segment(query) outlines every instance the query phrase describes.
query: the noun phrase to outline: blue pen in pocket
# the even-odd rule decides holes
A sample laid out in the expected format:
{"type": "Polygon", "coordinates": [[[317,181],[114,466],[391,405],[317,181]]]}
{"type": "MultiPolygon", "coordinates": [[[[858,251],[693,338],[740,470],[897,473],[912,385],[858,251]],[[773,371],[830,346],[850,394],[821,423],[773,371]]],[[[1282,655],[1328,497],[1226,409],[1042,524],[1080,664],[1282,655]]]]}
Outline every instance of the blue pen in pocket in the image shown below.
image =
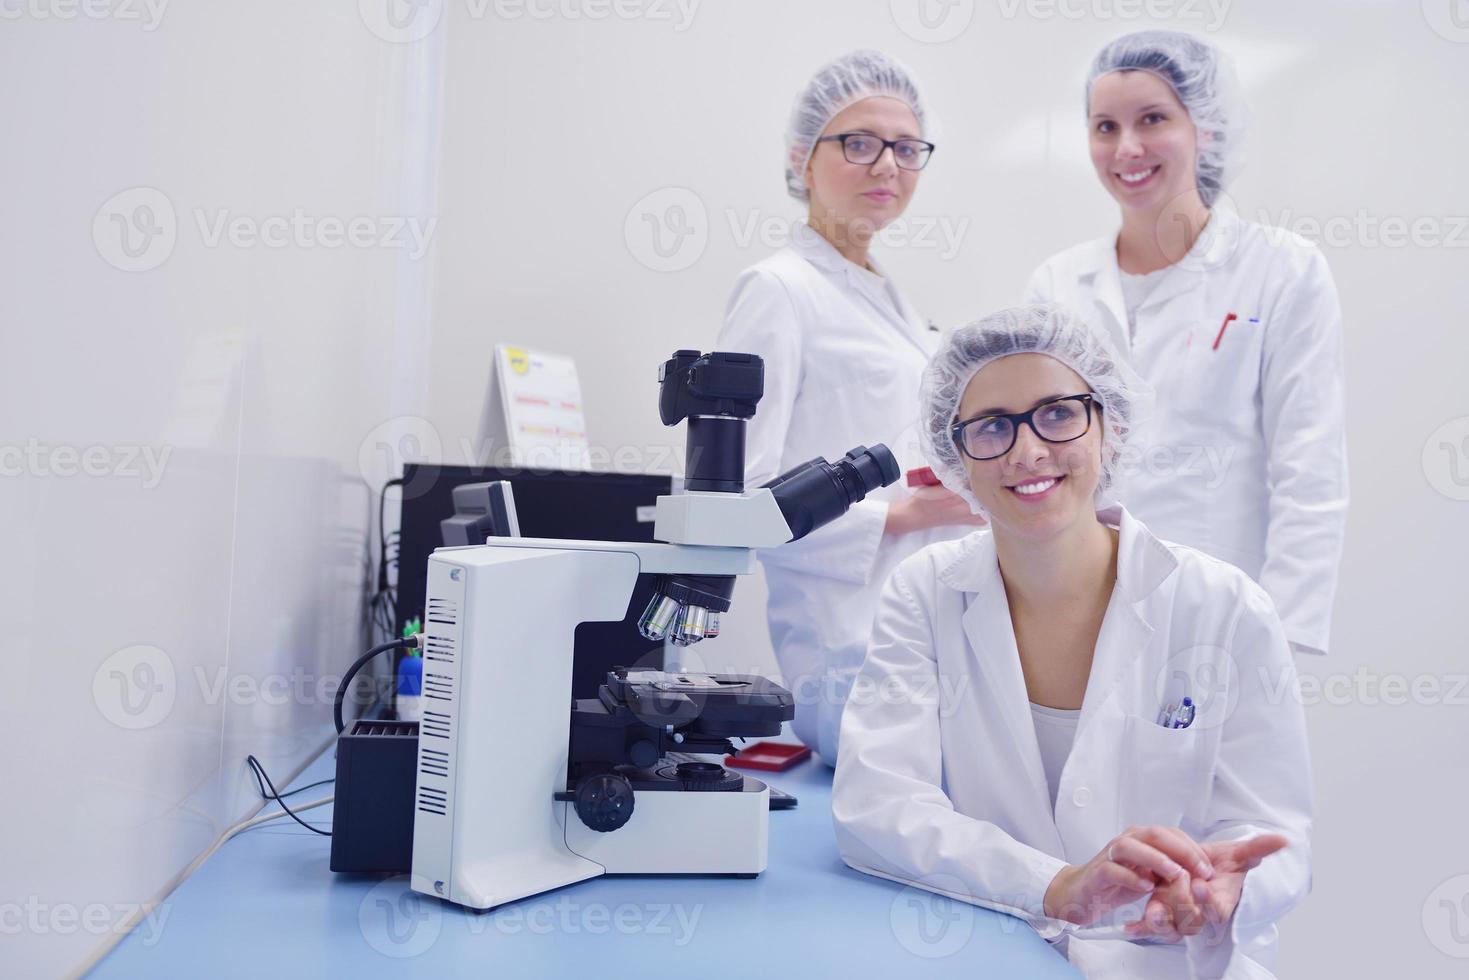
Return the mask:
{"type": "Polygon", "coordinates": [[[1195,716],[1195,707],[1190,697],[1183,697],[1182,704],[1172,721],[1171,727],[1175,729],[1185,729],[1191,725],[1195,716]]]}
{"type": "Polygon", "coordinates": [[[1175,678],[1175,683],[1170,685],[1173,696],[1164,701],[1156,719],[1156,724],[1164,728],[1171,729],[1188,727],[1193,721],[1195,708],[1193,700],[1185,693],[1190,689],[1187,681],[1182,678],[1175,678]]]}

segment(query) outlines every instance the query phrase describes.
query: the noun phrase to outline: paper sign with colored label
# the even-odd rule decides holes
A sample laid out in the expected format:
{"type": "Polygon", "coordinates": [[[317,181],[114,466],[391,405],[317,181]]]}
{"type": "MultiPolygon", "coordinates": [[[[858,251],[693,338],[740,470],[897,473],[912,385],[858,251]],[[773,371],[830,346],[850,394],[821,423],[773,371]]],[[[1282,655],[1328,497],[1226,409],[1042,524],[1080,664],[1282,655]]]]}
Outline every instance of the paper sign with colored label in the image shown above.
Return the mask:
{"type": "Polygon", "coordinates": [[[590,455],[578,375],[574,361],[568,356],[499,343],[495,350],[495,362],[477,444],[477,463],[489,465],[574,470],[590,470],[590,455]]]}

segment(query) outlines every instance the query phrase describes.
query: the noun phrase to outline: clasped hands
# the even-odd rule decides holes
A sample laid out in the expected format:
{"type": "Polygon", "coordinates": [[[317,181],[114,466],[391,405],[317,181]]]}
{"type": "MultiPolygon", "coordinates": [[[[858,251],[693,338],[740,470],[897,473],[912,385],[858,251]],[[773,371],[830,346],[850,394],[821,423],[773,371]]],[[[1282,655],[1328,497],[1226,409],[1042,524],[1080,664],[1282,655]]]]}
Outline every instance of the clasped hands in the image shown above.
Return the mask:
{"type": "Polygon", "coordinates": [[[1091,925],[1111,910],[1137,901],[1143,894],[1150,894],[1142,918],[1125,926],[1129,938],[1173,942],[1229,922],[1240,899],[1246,873],[1258,865],[1262,859],[1288,845],[1287,839],[1279,834],[1265,834],[1247,840],[1198,843],[1179,828],[1160,826],[1132,826],[1115,838],[1086,864],[1065,866],[1052,881],[1044,896],[1045,915],[1079,925],[1091,925]]]}

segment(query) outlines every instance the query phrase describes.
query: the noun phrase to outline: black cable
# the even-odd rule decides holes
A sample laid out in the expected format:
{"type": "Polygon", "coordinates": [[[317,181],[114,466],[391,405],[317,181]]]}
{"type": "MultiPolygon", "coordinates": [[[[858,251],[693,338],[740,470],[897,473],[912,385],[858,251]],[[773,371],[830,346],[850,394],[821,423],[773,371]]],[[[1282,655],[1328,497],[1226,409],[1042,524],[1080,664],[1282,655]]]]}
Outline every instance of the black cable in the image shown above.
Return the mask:
{"type": "Polygon", "coordinates": [[[330,837],[332,833],[307,823],[286,804],[258,759],[253,755],[247,755],[246,762],[255,774],[258,782],[262,779],[270,789],[269,799],[274,799],[282,809],[300,825],[317,834],[330,837]]]}
{"type": "MultiPolygon", "coordinates": [[[[294,795],[319,786],[334,783],[335,777],[317,781],[295,789],[286,791],[278,797],[280,799],[288,798],[294,795]]],[[[254,773],[256,778],[258,788],[262,798],[268,800],[277,798],[267,792],[266,788],[260,777],[259,773],[254,773]]]]}
{"type": "Polygon", "coordinates": [[[288,798],[302,792],[324,785],[329,785],[335,783],[335,777],[320,780],[292,790],[287,790],[285,793],[281,794],[281,798],[288,798]]]}
{"type": "MultiPolygon", "coordinates": [[[[395,530],[390,536],[386,529],[385,507],[388,490],[394,486],[403,487],[406,479],[400,477],[389,480],[385,483],[379,496],[378,519],[379,541],[380,545],[377,582],[377,590],[374,601],[392,590],[393,584],[390,580],[390,568],[396,568],[398,564],[396,555],[390,557],[389,540],[401,537],[401,529],[395,530]]],[[[382,614],[382,622],[376,624],[391,638],[399,632],[396,616],[396,598],[389,605],[384,607],[382,614]]]]}
{"type": "Polygon", "coordinates": [[[373,647],[360,657],[350,666],[340,682],[334,698],[334,720],[337,733],[342,733],[345,727],[342,714],[343,705],[349,684],[358,672],[366,663],[379,654],[394,649],[412,649],[418,647],[418,635],[391,640],[373,647]]]}
{"type": "MultiPolygon", "coordinates": [[[[263,799],[268,800],[285,799],[313,788],[335,782],[335,777],[319,780],[301,787],[278,794],[266,789],[266,781],[262,779],[263,767],[256,758],[251,766],[251,770],[256,779],[258,791],[263,799]]],[[[254,757],[247,755],[247,763],[254,757]]]]}
{"type": "MultiPolygon", "coordinates": [[[[365,498],[368,510],[367,514],[369,522],[365,544],[361,553],[361,587],[364,595],[371,591],[373,580],[373,566],[371,526],[372,510],[372,494],[370,485],[365,479],[359,482],[354,481],[352,486],[359,486],[366,491],[365,498]]],[[[368,645],[373,641],[372,627],[365,609],[361,622],[363,629],[363,639],[368,645]]]]}
{"type": "MultiPolygon", "coordinates": [[[[370,599],[368,606],[369,619],[371,623],[383,636],[391,638],[394,632],[393,623],[393,616],[396,603],[396,589],[391,588],[385,591],[377,593],[370,599]]],[[[375,637],[369,637],[367,642],[371,643],[375,637]]]]}
{"type": "Polygon", "coordinates": [[[403,486],[405,481],[402,477],[387,481],[384,485],[379,498],[378,518],[380,551],[379,573],[378,580],[379,592],[387,588],[387,563],[386,546],[387,536],[385,518],[385,505],[388,489],[394,486],[403,486]]]}

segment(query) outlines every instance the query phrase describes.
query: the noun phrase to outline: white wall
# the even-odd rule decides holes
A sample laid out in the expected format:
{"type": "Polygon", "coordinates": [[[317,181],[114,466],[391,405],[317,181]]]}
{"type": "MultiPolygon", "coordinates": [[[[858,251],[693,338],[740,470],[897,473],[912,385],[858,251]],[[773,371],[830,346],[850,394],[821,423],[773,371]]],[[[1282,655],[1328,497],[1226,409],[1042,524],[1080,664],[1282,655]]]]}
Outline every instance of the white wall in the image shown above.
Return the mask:
{"type": "MultiPolygon", "coordinates": [[[[573,354],[581,364],[592,441],[608,452],[627,446],[656,466],[656,447],[681,444],[656,421],[653,365],[678,346],[712,346],[733,276],[773,249],[740,233],[751,221],[784,224],[797,214],[780,181],[781,133],[792,96],[817,63],[856,46],[879,46],[906,60],[924,77],[945,128],[909,216],[959,238],[951,249],[941,233],[882,250],[881,258],[925,313],[947,328],[1017,299],[1028,271],[1054,249],[1110,231],[1116,214],[1088,170],[1081,124],[1081,77],[1090,55],[1110,37],[1154,24],[1203,32],[1234,53],[1255,111],[1246,167],[1231,191],[1241,213],[1311,233],[1307,218],[1341,235],[1324,242],[1345,306],[1353,505],[1330,659],[1302,661],[1302,672],[1326,685],[1309,703],[1319,809],[1315,894],[1284,925],[1282,975],[1457,975],[1469,941],[1454,942],[1440,898],[1464,901],[1458,930],[1469,930],[1469,878],[1464,840],[1466,696],[1449,690],[1468,670],[1462,621],[1463,563],[1469,544],[1469,503],[1434,430],[1469,415],[1465,214],[1469,212],[1462,165],[1469,142],[1455,98],[1469,83],[1469,29],[1456,29],[1448,1],[1282,5],[1261,0],[1175,4],[1162,22],[1115,15],[1133,7],[1108,1],[931,5],[932,32],[906,33],[916,2],[704,0],[683,30],[676,6],[643,4],[643,18],[573,19],[581,5],[487,8],[448,3],[441,232],[432,345],[430,417],[451,459],[461,438],[473,437],[486,364],[495,341],[523,342],[573,354]],[[671,237],[676,205],[693,231],[666,259],[654,252],[645,213],[671,237]],[[1386,675],[1445,685],[1404,705],[1378,683],[1386,675]],[[1385,240],[1380,223],[1423,221],[1416,245],[1385,240]]],[[[710,667],[773,668],[756,583],[745,583],[721,639],[700,649],[710,667]]]]}
{"type": "Polygon", "coordinates": [[[384,419],[420,409],[423,355],[410,341],[424,326],[428,263],[384,247],[325,247],[292,237],[284,247],[208,242],[195,213],[256,221],[300,210],[312,219],[389,216],[423,205],[422,161],[438,141],[404,138],[434,121],[433,48],[390,45],[368,31],[353,5],[272,3],[166,5],[158,22],[125,20],[145,6],[101,6],[102,19],[81,15],[79,6],[7,4],[0,36],[3,214],[0,230],[0,347],[6,368],[0,395],[0,624],[8,663],[0,698],[9,733],[0,760],[5,799],[0,851],[5,973],[43,978],[77,970],[135,905],[155,897],[217,834],[259,804],[243,761],[252,751],[283,780],[328,741],[331,709],[313,682],[339,673],[362,649],[361,591],[372,482],[385,478],[375,430],[384,419]],[[129,220],[140,201],[153,207],[151,224],[174,236],[132,237],[146,271],[130,271],[111,212],[129,220]],[[133,457],[144,451],[161,463],[156,474],[133,457]]]}
{"type": "MultiPolygon", "coordinates": [[[[0,760],[7,795],[0,872],[7,967],[41,977],[77,969],[108,935],[71,922],[101,908],[107,924],[156,894],[253,801],[241,759],[252,750],[284,778],[327,739],[329,710],[309,682],[340,670],[356,650],[369,493],[415,446],[456,463],[475,432],[492,344],[503,339],[573,353],[581,365],[592,441],[621,467],[667,469],[683,434],[660,427],[654,409],[654,365],[676,347],[712,345],[733,276],[771,251],[797,211],[782,191],[780,136],[792,95],[819,61],[859,45],[887,48],[923,74],[945,129],[910,215],[912,236],[880,254],[919,307],[946,328],[1015,299],[1030,268],[1053,249],[1108,230],[1115,216],[1087,170],[1079,118],[1081,69],[1100,42],[1148,23],[1110,0],[929,4],[929,27],[916,26],[918,0],[621,2],[626,17],[582,3],[382,0],[407,19],[393,26],[374,3],[93,5],[3,4],[0,289],[0,618],[10,666],[0,699],[14,734],[0,760]],[[197,221],[293,214],[313,219],[441,217],[429,255],[413,259],[405,248],[209,243],[197,221]],[[113,196],[141,186],[167,198],[175,239],[156,238],[131,273],[112,215],[170,226],[156,195],[113,196]],[[260,687],[301,677],[309,690],[269,704],[260,687]]],[[[1464,160],[1469,141],[1453,100],[1469,80],[1469,35],[1447,0],[1302,5],[1181,3],[1163,24],[1207,32],[1237,55],[1255,110],[1248,165],[1232,191],[1241,212],[1277,222],[1330,221],[1346,238],[1326,242],[1346,313],[1353,508],[1331,658],[1301,664],[1326,690],[1309,703],[1319,807],[1315,895],[1285,923],[1282,974],[1454,976],[1469,948],[1469,855],[1465,848],[1463,564],[1469,529],[1469,444],[1459,444],[1469,419],[1464,160]],[[1376,222],[1421,220],[1418,244],[1384,244],[1376,222]],[[1402,705],[1381,678],[1442,685],[1402,705]]],[[[758,580],[742,585],[723,637],[699,650],[712,668],[773,670],[758,580]]]]}

